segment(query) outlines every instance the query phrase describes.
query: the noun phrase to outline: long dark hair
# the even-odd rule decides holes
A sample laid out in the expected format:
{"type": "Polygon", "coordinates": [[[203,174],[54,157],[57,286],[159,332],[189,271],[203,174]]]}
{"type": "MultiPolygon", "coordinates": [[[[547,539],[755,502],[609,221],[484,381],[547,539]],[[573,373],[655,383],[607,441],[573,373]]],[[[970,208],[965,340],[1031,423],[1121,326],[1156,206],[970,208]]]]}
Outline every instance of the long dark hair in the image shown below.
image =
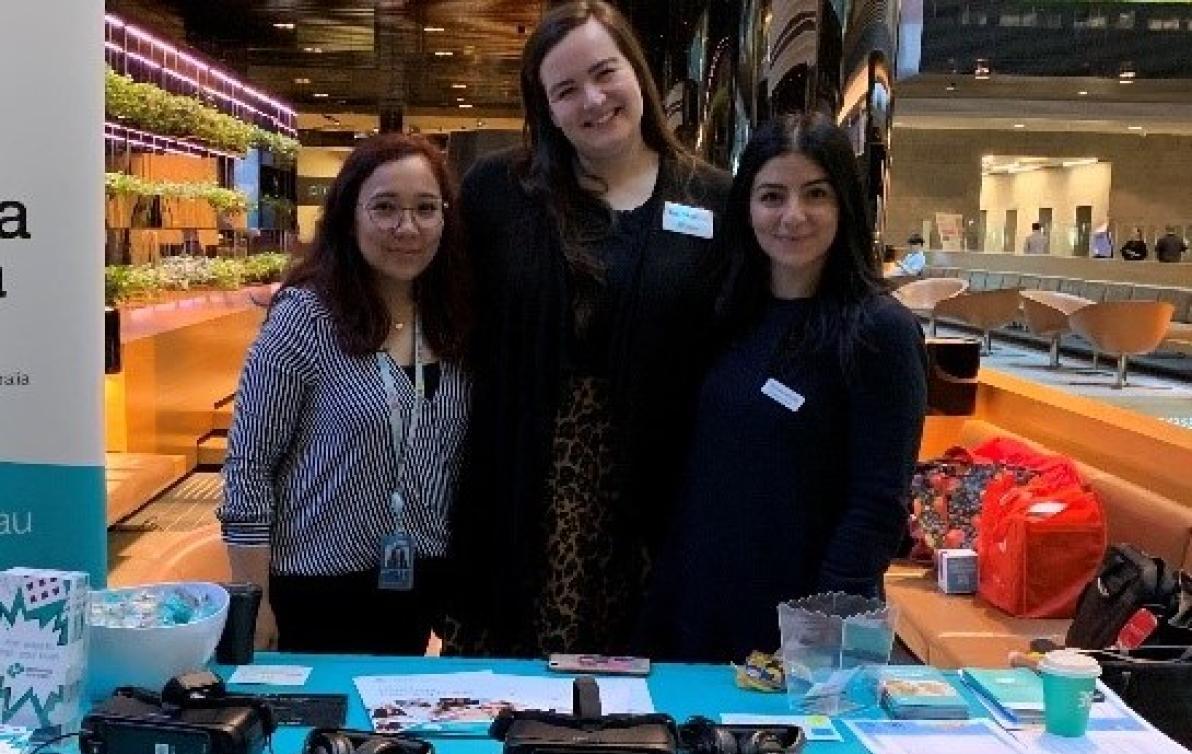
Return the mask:
{"type": "Polygon", "coordinates": [[[348,157],[328,191],[313,243],[288,273],[282,286],[308,287],[314,291],[333,317],[338,343],[345,352],[358,357],[379,350],[393,327],[391,316],[374,284],[374,273],[362,256],[355,233],[356,207],[363,182],[381,165],[415,155],[425,158],[430,165],[445,201],[443,229],[438,251],[428,267],[413,283],[412,294],[428,344],[441,359],[462,361],[472,321],[470,268],[464,249],[454,183],[440,151],[423,136],[387,133],[370,137],[359,144],[348,157]]]}
{"type": "Polygon", "coordinates": [[[606,235],[612,223],[612,214],[599,198],[581,187],[576,171],[576,151],[565,135],[552,121],[548,98],[540,79],[540,71],[544,58],[565,36],[593,18],[603,26],[633,70],[643,96],[643,113],[640,127],[644,143],[665,159],[684,158],[694,166],[694,160],[668,127],[662,101],[641,46],[624,16],[605,0],[574,0],[555,6],[544,15],[524,47],[520,77],[525,122],[523,134],[527,151],[526,160],[521,166],[521,182],[528,193],[544,199],[557,225],[565,254],[574,272],[598,281],[603,279],[603,264],[591,251],[591,246],[606,235]]]}
{"type": "Polygon", "coordinates": [[[824,169],[836,196],[839,210],[837,231],[826,258],[805,330],[789,333],[780,351],[785,354],[815,352],[835,347],[842,367],[846,369],[858,344],[866,312],[863,302],[887,289],[880,275],[880,263],[872,239],[872,223],[853,151],[846,133],[821,113],[779,117],[758,127],[743,152],[731,189],[724,236],[732,245],[729,280],[719,306],[727,337],[739,335],[755,323],[770,296],[770,261],[759,245],[750,221],[750,198],[755,177],[769,160],[788,154],[801,154],[824,169]]]}

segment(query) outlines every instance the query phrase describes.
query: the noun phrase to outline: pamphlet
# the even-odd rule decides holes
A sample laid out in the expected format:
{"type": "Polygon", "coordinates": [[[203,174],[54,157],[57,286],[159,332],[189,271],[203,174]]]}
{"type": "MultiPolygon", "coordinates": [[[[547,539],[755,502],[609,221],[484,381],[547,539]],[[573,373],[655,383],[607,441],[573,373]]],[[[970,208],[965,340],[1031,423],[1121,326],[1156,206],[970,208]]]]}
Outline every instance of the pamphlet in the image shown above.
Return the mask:
{"type": "MultiPolygon", "coordinates": [[[[354,682],[375,731],[382,732],[404,731],[461,735],[485,735],[493,719],[504,709],[522,710],[529,709],[570,713],[573,705],[573,679],[510,675],[481,672],[393,676],[360,676],[354,682]]],[[[655,711],[645,680],[638,678],[598,678],[604,713],[647,713],[655,711]]]]}
{"type": "Polygon", "coordinates": [[[881,704],[893,719],[965,719],[969,717],[968,706],[963,698],[938,669],[928,666],[887,666],[876,670],[881,704]]]}
{"type": "Polygon", "coordinates": [[[1043,714],[1043,699],[1042,682],[1037,673],[1027,668],[1007,668],[995,669],[965,668],[960,671],[962,679],[974,690],[981,701],[996,708],[1000,718],[1008,718],[1016,724],[1029,724],[1041,721],[1043,714]]]}
{"type": "Polygon", "coordinates": [[[966,721],[918,720],[848,720],[844,722],[872,754],[955,754],[960,751],[966,754],[1024,754],[1025,748],[988,719],[975,719],[966,721]]]}

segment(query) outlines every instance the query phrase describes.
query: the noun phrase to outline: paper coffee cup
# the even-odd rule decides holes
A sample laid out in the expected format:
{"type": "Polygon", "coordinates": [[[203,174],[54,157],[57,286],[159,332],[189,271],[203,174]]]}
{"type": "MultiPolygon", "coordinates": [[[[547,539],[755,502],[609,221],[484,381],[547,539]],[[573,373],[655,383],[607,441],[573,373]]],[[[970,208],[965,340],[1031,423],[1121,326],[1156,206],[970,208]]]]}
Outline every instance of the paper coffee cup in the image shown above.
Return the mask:
{"type": "Polygon", "coordinates": [[[1087,728],[1096,682],[1101,673],[1101,668],[1096,659],[1080,652],[1072,650],[1054,650],[1046,654],[1039,665],[1043,686],[1045,727],[1048,732],[1058,736],[1073,737],[1083,736],[1087,728]]]}

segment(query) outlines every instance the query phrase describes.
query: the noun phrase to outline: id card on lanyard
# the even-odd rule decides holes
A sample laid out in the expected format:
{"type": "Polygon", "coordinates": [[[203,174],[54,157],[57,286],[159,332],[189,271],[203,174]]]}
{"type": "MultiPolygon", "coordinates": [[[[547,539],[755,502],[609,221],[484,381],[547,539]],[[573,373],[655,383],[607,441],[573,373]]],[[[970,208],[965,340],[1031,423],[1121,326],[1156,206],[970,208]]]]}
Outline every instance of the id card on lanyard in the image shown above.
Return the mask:
{"type": "Polygon", "coordinates": [[[414,377],[414,398],[408,422],[404,420],[396,382],[389,358],[384,352],[377,352],[376,359],[384,387],[393,449],[396,465],[396,485],[389,498],[397,529],[383,540],[379,562],[378,588],[389,590],[409,591],[413,588],[414,580],[415,551],[413,537],[403,529],[402,518],[405,502],[401,487],[408,445],[414,438],[420,421],[425,395],[425,386],[420,347],[420,320],[416,314],[413,329],[414,377]]]}

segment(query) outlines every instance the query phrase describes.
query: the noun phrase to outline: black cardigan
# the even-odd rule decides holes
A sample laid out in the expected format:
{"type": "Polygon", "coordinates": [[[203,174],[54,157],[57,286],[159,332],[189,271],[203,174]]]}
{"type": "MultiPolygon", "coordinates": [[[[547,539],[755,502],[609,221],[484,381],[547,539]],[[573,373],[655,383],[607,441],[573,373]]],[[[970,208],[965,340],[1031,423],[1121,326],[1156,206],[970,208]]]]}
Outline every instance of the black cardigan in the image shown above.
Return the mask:
{"type": "MultiPolygon", "coordinates": [[[[521,636],[532,615],[538,575],[532,571],[545,546],[540,534],[544,485],[551,455],[553,426],[559,399],[562,351],[572,325],[568,271],[556,228],[543,201],[528,195],[515,175],[520,153],[510,150],[481,159],[464,177],[461,204],[478,285],[478,321],[472,353],[473,407],[469,447],[453,518],[453,557],[460,576],[449,599],[449,611],[471,629],[486,628],[488,650],[497,653],[521,636]]],[[[619,453],[627,475],[623,505],[639,522],[648,541],[660,540],[691,419],[699,366],[726,260],[717,242],[661,230],[661,200],[636,271],[622,288],[611,290],[609,361],[614,420],[624,433],[619,453]]],[[[730,182],[726,173],[703,165],[685,166],[663,159],[656,194],[661,199],[712,209],[719,223],[730,182]]]]}

